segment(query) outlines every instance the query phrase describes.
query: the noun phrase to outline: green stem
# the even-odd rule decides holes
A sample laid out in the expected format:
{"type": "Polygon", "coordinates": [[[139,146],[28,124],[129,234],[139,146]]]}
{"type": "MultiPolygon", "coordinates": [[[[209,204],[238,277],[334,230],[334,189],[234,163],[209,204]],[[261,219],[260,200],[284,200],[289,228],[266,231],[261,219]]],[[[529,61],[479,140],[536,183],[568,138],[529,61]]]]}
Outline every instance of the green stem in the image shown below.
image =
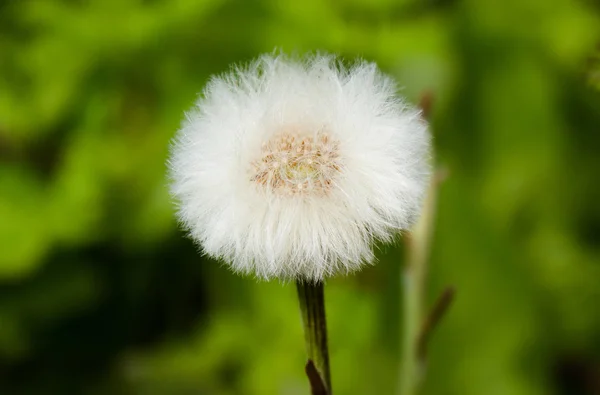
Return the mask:
{"type": "Polygon", "coordinates": [[[422,374],[422,364],[418,357],[417,348],[420,329],[423,315],[422,310],[423,281],[424,272],[422,267],[407,267],[403,273],[403,282],[402,286],[403,294],[403,322],[402,345],[402,352],[400,392],[401,395],[417,395],[422,374]]]}
{"type": "Polygon", "coordinates": [[[297,282],[297,288],[300,308],[303,322],[308,359],[312,361],[321,378],[321,379],[327,390],[328,395],[332,395],[330,373],[325,309],[324,298],[324,287],[322,282],[313,283],[305,282],[297,282]]]}
{"type": "Polygon", "coordinates": [[[421,218],[408,238],[407,249],[407,261],[402,274],[403,325],[400,381],[400,395],[417,395],[424,373],[424,367],[425,363],[424,356],[420,354],[421,329],[424,323],[423,302],[427,271],[427,264],[434,223],[437,195],[437,188],[439,183],[443,178],[443,172],[438,172],[433,177],[423,209],[421,218]]]}

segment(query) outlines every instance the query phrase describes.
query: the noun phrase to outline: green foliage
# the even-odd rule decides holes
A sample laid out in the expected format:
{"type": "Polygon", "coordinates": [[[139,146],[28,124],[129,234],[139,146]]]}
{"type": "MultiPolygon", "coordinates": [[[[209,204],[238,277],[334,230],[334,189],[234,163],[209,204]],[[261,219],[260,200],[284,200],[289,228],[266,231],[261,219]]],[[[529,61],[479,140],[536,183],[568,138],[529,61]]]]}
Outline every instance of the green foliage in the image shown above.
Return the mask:
{"type": "MultiPolygon", "coordinates": [[[[575,0],[443,1],[354,0],[346,2],[311,0],[302,2],[210,0],[27,0],[0,2],[0,394],[173,394],[307,394],[302,330],[293,286],[242,279],[197,254],[196,249],[177,229],[164,175],[170,138],[209,76],[275,47],[290,51],[325,50],[375,60],[404,86],[403,93],[416,102],[425,89],[436,93],[432,124],[439,161],[450,169],[451,176],[442,188],[430,270],[430,301],[449,283],[458,289],[456,303],[433,337],[424,392],[428,394],[593,394],[600,390],[588,376],[599,368],[600,298],[600,190],[596,173],[600,167],[600,87],[597,47],[600,37],[598,10],[575,0]]],[[[400,328],[400,249],[382,250],[379,264],[353,277],[332,279],[327,290],[333,386],[336,394],[392,394],[397,387],[400,328]]]]}

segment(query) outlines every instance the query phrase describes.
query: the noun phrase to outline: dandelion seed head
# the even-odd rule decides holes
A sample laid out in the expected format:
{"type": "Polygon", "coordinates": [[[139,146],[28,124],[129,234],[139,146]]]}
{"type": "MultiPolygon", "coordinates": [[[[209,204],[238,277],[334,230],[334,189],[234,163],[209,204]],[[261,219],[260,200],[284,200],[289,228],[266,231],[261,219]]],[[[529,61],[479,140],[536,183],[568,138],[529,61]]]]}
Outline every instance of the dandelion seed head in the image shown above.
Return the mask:
{"type": "Polygon", "coordinates": [[[395,82],[372,63],[360,61],[346,68],[333,56],[323,55],[293,58],[282,55],[264,55],[250,64],[212,78],[176,135],[169,160],[171,191],[178,205],[178,219],[205,254],[223,261],[236,272],[251,274],[264,279],[319,281],[335,274],[353,272],[374,261],[373,246],[375,241],[391,242],[402,230],[407,229],[417,220],[430,174],[429,156],[430,139],[428,130],[418,111],[406,103],[398,94],[395,82]]]}

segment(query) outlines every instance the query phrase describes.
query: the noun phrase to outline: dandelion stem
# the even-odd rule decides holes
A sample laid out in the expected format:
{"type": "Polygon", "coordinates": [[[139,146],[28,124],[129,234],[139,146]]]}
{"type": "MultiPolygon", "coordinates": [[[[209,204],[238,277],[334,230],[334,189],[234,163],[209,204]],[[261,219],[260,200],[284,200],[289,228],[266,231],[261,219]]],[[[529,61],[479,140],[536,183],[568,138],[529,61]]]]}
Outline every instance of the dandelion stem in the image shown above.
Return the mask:
{"type": "Polygon", "coordinates": [[[297,289],[305,336],[306,348],[308,356],[308,361],[306,369],[311,385],[311,390],[313,395],[331,395],[331,385],[328,348],[327,339],[327,331],[324,298],[324,287],[322,282],[313,283],[307,282],[297,282],[297,289]],[[321,382],[313,376],[316,369],[321,382]]]}

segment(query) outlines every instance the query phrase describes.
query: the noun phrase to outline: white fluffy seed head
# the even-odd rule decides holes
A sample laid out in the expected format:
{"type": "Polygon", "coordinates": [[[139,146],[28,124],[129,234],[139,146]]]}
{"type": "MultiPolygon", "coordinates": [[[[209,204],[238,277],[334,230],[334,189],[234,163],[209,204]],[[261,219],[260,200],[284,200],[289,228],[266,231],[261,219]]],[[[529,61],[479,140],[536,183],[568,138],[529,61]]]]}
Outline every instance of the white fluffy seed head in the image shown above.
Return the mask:
{"type": "Polygon", "coordinates": [[[231,72],[212,79],[179,130],[172,148],[170,161],[171,191],[179,206],[178,216],[182,224],[207,255],[224,260],[235,272],[255,274],[258,278],[271,279],[317,281],[340,272],[352,272],[373,261],[373,243],[377,240],[387,242],[417,219],[430,174],[429,156],[430,138],[426,125],[415,108],[408,106],[397,94],[396,84],[372,63],[358,62],[346,69],[332,56],[318,55],[296,60],[282,55],[264,55],[248,66],[234,68],[231,72]]]}

